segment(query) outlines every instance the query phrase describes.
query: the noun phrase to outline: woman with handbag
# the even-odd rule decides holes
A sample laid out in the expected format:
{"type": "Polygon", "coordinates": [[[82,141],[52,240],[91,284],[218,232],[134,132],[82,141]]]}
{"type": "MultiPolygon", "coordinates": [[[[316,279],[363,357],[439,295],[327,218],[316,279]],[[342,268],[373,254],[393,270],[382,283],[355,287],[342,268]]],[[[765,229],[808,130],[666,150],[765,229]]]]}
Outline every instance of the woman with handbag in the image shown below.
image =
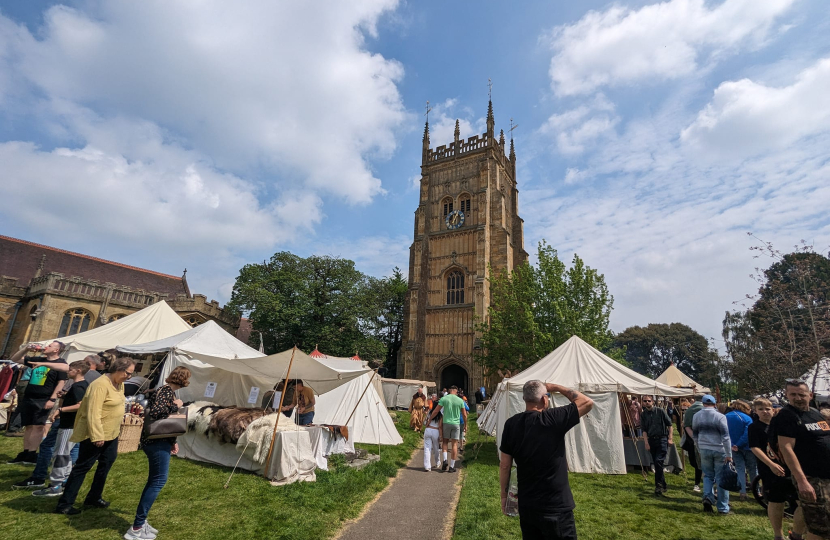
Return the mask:
{"type": "MultiPolygon", "coordinates": [[[[178,454],[178,445],[175,437],[155,438],[150,429],[145,429],[142,434],[141,446],[148,458],[149,466],[149,475],[138,505],[133,525],[124,535],[125,540],[153,540],[159,531],[148,524],[146,517],[167,480],[169,468],[170,456],[178,454]]],[[[176,398],[175,391],[189,385],[190,369],[180,366],[174,369],[167,378],[164,384],[150,395],[145,413],[145,422],[148,428],[150,423],[165,419],[179,411],[183,404],[181,400],[176,398]]]]}

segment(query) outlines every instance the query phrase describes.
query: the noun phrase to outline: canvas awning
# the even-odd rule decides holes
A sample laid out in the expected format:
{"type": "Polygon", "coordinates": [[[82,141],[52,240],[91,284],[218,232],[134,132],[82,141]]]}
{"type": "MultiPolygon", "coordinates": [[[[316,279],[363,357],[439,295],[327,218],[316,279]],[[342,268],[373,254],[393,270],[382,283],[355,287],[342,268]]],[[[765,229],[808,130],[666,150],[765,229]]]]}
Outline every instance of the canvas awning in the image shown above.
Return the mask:
{"type": "Polygon", "coordinates": [[[88,355],[123,346],[154,341],[176,335],[191,329],[190,325],[185,322],[165,301],[162,300],[137,312],[102,326],[77,334],[40,342],[45,345],[56,339],[68,345],[63,357],[69,362],[82,359],[88,355]]]}

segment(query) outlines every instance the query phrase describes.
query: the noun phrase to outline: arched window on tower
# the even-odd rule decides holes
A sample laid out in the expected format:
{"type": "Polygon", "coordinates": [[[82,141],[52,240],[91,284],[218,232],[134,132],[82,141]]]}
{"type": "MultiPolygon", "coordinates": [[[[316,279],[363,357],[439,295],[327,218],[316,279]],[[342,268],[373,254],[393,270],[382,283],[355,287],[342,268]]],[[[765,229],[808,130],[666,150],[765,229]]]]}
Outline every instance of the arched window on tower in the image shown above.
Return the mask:
{"type": "Polygon", "coordinates": [[[471,207],[471,200],[469,195],[465,194],[460,197],[459,205],[459,209],[466,214],[469,215],[471,207]]]}
{"type": "Polygon", "coordinates": [[[63,317],[58,334],[59,338],[76,334],[88,330],[91,320],[91,316],[89,312],[81,308],[77,308],[66,311],[63,317]]]}
{"type": "Polygon", "coordinates": [[[459,271],[456,270],[449,273],[447,277],[447,305],[462,304],[464,303],[464,275],[459,271]]]}
{"type": "Polygon", "coordinates": [[[443,211],[443,217],[446,217],[449,213],[453,211],[454,208],[453,199],[449,197],[447,197],[442,201],[443,211]]]}

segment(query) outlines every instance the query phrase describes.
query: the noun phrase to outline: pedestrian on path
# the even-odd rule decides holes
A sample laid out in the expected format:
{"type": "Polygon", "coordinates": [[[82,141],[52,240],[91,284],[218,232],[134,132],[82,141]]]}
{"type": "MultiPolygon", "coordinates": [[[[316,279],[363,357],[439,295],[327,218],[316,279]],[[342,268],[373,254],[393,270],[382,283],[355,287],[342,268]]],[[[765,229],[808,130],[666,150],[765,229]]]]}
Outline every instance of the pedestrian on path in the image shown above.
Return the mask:
{"type": "Polygon", "coordinates": [[[440,414],[435,417],[430,419],[429,423],[425,425],[424,436],[424,468],[427,472],[431,471],[433,464],[433,459],[436,463],[436,468],[441,465],[440,453],[441,443],[441,416],[440,414]]]}
{"type": "Polygon", "coordinates": [[[426,399],[422,386],[420,386],[412,398],[409,406],[410,418],[410,428],[414,431],[420,431],[424,423],[426,399]]]}
{"type": "Polygon", "coordinates": [[[643,410],[641,416],[641,423],[646,451],[650,452],[655,471],[655,495],[659,496],[667,490],[664,467],[668,449],[668,438],[672,425],[670,417],[664,409],[655,406],[653,396],[646,396],[642,397],[643,410]]]}
{"type": "Polygon", "coordinates": [[[683,418],[683,437],[681,440],[681,447],[688,453],[690,464],[695,471],[693,492],[700,492],[703,473],[699,456],[699,451],[695,445],[692,427],[693,419],[698,412],[703,409],[703,405],[701,401],[701,396],[698,400],[691,404],[685,412],[683,418]]]}
{"type": "Polygon", "coordinates": [[[744,502],[747,498],[747,475],[749,475],[749,485],[757,474],[757,464],[756,459],[748,444],[748,430],[753,421],[750,415],[750,407],[745,402],[738,400],[733,403],[733,410],[725,414],[732,444],[732,453],[738,476],[740,491],[740,500],[744,502]]]}
{"type": "Polygon", "coordinates": [[[692,428],[695,442],[700,451],[704,480],[703,506],[704,512],[712,512],[716,501],[718,514],[726,514],[730,513],[729,500],[729,492],[718,484],[717,502],[715,499],[714,488],[716,481],[716,476],[723,463],[732,461],[731,441],[725,416],[717,410],[715,397],[706,394],[702,399],[703,408],[694,416],[692,428]]]}
{"type": "Polygon", "coordinates": [[[565,447],[565,434],[580,422],[580,418],[592,409],[594,402],[581,393],[558,385],[532,380],[523,385],[523,394],[526,410],[508,419],[504,426],[500,450],[500,487],[502,509],[505,513],[511,468],[515,460],[518,483],[518,502],[522,539],[527,540],[576,540],[577,536],[573,511],[575,506],[568,480],[568,471],[565,447]],[[558,392],[571,401],[569,405],[551,408],[549,393],[558,392]]]}
{"type": "Polygon", "coordinates": [[[458,389],[457,386],[451,386],[449,394],[440,399],[437,406],[430,416],[430,423],[439,413],[443,413],[442,428],[442,456],[443,460],[442,471],[456,472],[455,463],[457,459],[459,442],[461,438],[461,417],[465,419],[464,429],[466,429],[467,412],[463,400],[457,396],[458,389]],[[452,450],[451,457],[448,463],[448,447],[451,446],[452,450]]]}

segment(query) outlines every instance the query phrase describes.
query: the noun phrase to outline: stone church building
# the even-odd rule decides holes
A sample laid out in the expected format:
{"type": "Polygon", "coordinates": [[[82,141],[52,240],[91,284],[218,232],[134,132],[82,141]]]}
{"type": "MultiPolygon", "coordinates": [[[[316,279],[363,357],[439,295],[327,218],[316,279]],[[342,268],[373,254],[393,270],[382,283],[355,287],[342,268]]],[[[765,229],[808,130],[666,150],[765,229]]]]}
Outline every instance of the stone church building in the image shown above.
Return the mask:
{"type": "Polygon", "coordinates": [[[58,338],[92,329],[135,312],[163,299],[192,327],[212,319],[235,335],[240,325],[240,315],[226,312],[216,301],[208,301],[204,295],[191,294],[185,275],[177,277],[0,235],[0,357],[10,356],[23,343],[58,338]]]}
{"type": "Polygon", "coordinates": [[[486,133],[461,140],[457,121],[454,142],[431,149],[428,120],[424,130],[419,202],[414,221],[414,241],[410,247],[409,288],[404,311],[404,333],[397,374],[401,378],[436,381],[439,388],[457,385],[470,395],[480,386],[490,387],[481,367],[473,360],[481,345],[474,325],[484,320],[490,304],[489,271],[512,270],[529,259],[523,242],[523,220],[519,217],[515,154],[512,137],[508,154],[503,131],[496,137],[493,109],[491,101],[488,106],[486,133]]]}

